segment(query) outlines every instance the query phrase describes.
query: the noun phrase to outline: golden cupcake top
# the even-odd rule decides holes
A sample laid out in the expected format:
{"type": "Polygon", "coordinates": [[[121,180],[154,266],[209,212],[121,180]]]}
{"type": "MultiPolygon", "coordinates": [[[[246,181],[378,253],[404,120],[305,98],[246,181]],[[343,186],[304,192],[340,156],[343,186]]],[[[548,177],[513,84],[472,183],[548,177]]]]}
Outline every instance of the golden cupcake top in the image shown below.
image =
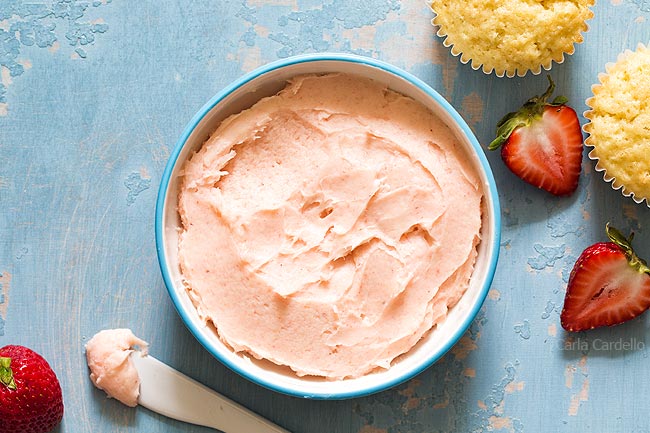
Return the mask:
{"type": "Polygon", "coordinates": [[[627,196],[632,195],[636,202],[649,201],[650,193],[650,106],[650,49],[640,43],[636,51],[627,50],[619,56],[617,62],[606,64],[606,73],[599,76],[600,83],[592,87],[593,96],[585,102],[592,109],[586,112],[585,116],[590,122],[585,125],[584,129],[589,135],[585,143],[593,148],[589,155],[593,159],[598,160],[596,170],[604,172],[605,181],[611,181],[614,189],[622,189],[623,194],[627,196]]]}
{"type": "Polygon", "coordinates": [[[474,69],[482,68],[485,73],[495,72],[497,76],[523,76],[529,71],[537,75],[543,67],[550,70],[552,62],[562,62],[565,54],[573,54],[575,44],[583,41],[582,32],[589,30],[586,21],[594,17],[590,7],[594,5],[594,0],[433,0],[429,3],[436,16],[431,23],[439,27],[438,36],[446,37],[444,44],[451,47],[452,55],[461,56],[461,62],[466,63],[471,61],[474,69]]]}

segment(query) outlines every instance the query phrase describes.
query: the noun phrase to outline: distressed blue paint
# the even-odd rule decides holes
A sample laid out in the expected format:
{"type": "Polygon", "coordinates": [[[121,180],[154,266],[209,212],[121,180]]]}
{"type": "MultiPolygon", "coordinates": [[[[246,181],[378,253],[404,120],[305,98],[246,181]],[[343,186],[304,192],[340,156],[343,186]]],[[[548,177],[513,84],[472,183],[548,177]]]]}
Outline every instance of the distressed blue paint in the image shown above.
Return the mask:
{"type": "MultiPolygon", "coordinates": [[[[488,416],[472,414],[469,418],[467,414],[475,410],[476,402],[467,391],[472,387],[474,378],[467,377],[464,373],[469,359],[473,357],[472,350],[449,353],[437,364],[426,373],[416,378],[417,382],[404,385],[395,390],[360,399],[355,408],[356,414],[363,419],[364,423],[379,429],[386,429],[389,433],[408,432],[443,432],[474,431],[478,419],[487,427],[488,416]],[[412,397],[416,403],[413,408],[409,406],[409,401],[412,397]],[[412,387],[413,396],[406,392],[412,387]]],[[[473,343],[479,344],[481,333],[488,321],[484,307],[464,337],[473,343]]],[[[503,389],[508,383],[494,385],[503,389]]]]}
{"type": "Polygon", "coordinates": [[[544,307],[544,311],[541,315],[541,319],[548,319],[551,315],[552,312],[557,310],[556,304],[551,301],[548,301],[545,308],[544,307]]]}
{"type": "MultiPolygon", "coordinates": [[[[5,292],[8,288],[4,285],[9,284],[2,279],[3,275],[4,274],[0,273],[0,309],[5,310],[7,306],[6,304],[7,298],[5,292]]],[[[5,325],[6,321],[5,314],[0,314],[0,336],[3,336],[5,333],[5,325]]]]}
{"type": "Polygon", "coordinates": [[[517,226],[519,223],[519,217],[515,216],[512,212],[510,208],[506,208],[503,212],[504,221],[506,226],[509,227],[517,226]]]}
{"type": "Polygon", "coordinates": [[[528,320],[524,320],[523,323],[517,324],[514,326],[514,330],[516,334],[518,334],[521,338],[525,340],[529,340],[531,335],[530,324],[528,320]]]}
{"type": "Polygon", "coordinates": [[[255,42],[257,35],[251,26],[242,36],[240,39],[240,41],[244,42],[247,46],[251,47],[255,45],[255,42]]]}
{"type": "Polygon", "coordinates": [[[564,283],[568,283],[570,276],[571,272],[578,257],[577,255],[572,254],[568,255],[565,255],[562,267],[562,280],[564,283]]]}
{"type": "MultiPolygon", "coordinates": [[[[284,46],[276,53],[282,58],[298,54],[307,51],[326,51],[330,49],[330,43],[325,39],[325,34],[332,34],[335,42],[340,41],[333,29],[351,29],[374,25],[385,19],[390,12],[399,10],[400,3],[396,0],[373,0],[361,2],[332,2],[318,5],[313,8],[289,13],[281,18],[279,24],[284,29],[280,32],[275,32],[270,35],[270,39],[284,46]]],[[[341,47],[347,51],[351,51],[349,42],[344,41],[341,47]]],[[[367,54],[360,50],[356,50],[355,54],[367,54]]]]}
{"type": "Polygon", "coordinates": [[[517,372],[516,367],[520,364],[517,360],[513,363],[509,362],[504,366],[505,374],[498,383],[493,384],[489,393],[483,400],[485,408],[471,414],[471,421],[470,428],[465,431],[479,432],[492,431],[494,430],[490,424],[490,418],[493,417],[509,418],[514,432],[519,433],[523,432],[524,425],[520,419],[508,416],[507,412],[501,414],[501,408],[506,398],[506,387],[510,384],[514,382],[517,372]]]}
{"type": "Polygon", "coordinates": [[[332,13],[335,18],[342,23],[345,28],[351,29],[374,24],[381,20],[385,20],[390,12],[399,10],[400,4],[399,0],[372,0],[361,2],[338,2],[334,3],[330,6],[324,6],[323,9],[327,10],[326,13],[332,13]]]}
{"type": "Polygon", "coordinates": [[[648,0],[632,0],[632,3],[638,6],[639,10],[643,12],[650,12],[650,1],[648,0]]]}
{"type": "Polygon", "coordinates": [[[578,225],[571,223],[571,220],[575,218],[575,215],[565,216],[561,215],[559,216],[550,216],[547,222],[547,227],[549,228],[551,236],[555,238],[560,238],[564,237],[569,234],[573,234],[575,236],[581,236],[584,228],[582,225],[578,225]]]}
{"type": "MultiPolygon", "coordinates": [[[[70,46],[85,45],[93,43],[95,39],[95,34],[104,33],[108,30],[108,25],[104,23],[92,23],[83,21],[84,15],[90,4],[84,1],[72,0],[58,0],[49,5],[40,3],[27,3],[20,0],[6,0],[0,7],[0,21],[7,20],[10,25],[9,31],[0,28],[0,66],[7,68],[12,78],[24,73],[24,68],[19,62],[23,47],[29,47],[36,46],[40,48],[52,47],[56,41],[61,38],[56,33],[63,31],[57,28],[57,24],[65,28],[65,36],[70,46]]],[[[0,82],[0,102],[7,102],[6,95],[6,86],[0,82]]],[[[85,51],[76,51],[82,59],[86,57],[85,51]]],[[[101,2],[92,6],[101,6],[101,2]]]]}
{"type": "Polygon", "coordinates": [[[256,12],[256,8],[249,7],[244,3],[239,11],[234,15],[239,18],[240,18],[249,23],[253,25],[258,23],[256,12]]]}
{"type": "MultiPolygon", "coordinates": [[[[463,339],[464,350],[453,351],[412,381],[374,396],[340,402],[314,402],[286,397],[249,383],[215,361],[186,330],[166,296],[156,263],[153,223],[155,194],[170,148],[191,116],[215,93],[250,69],[283,56],[319,50],[354,52],[397,64],[433,86],[462,112],[462,100],[471,93],[478,95],[484,108],[482,119],[471,126],[482,144],[490,142],[498,119],[547,86],[545,74],[503,80],[474,71],[449,54],[430,27],[426,2],[302,0],[291,2],[120,1],[0,0],[0,64],[13,81],[8,88],[0,84],[0,102],[9,104],[9,113],[0,119],[0,272],[11,268],[11,290],[0,305],[9,309],[0,323],[0,344],[23,343],[43,353],[58,373],[66,401],[66,416],[60,432],[204,432],[208,430],[174,422],[142,409],[126,409],[89,385],[82,346],[97,329],[127,326],[150,341],[152,354],[295,432],[358,433],[364,425],[393,433],[490,432],[493,415],[508,419],[513,431],[573,433],[584,431],[623,433],[647,431],[650,382],[647,374],[650,320],[649,314],[621,326],[568,336],[559,324],[565,286],[575,259],[588,244],[604,240],[603,226],[608,221],[625,231],[635,230],[638,253],[650,259],[650,212],[610,188],[586,159],[577,194],[567,198],[556,198],[521,182],[504,167],[497,152],[488,153],[504,208],[501,257],[493,287],[499,294],[499,302],[489,299],[463,339]],[[597,341],[611,343],[632,338],[646,346],[632,350],[594,350],[597,341]],[[568,415],[569,403],[588,380],[589,400],[579,402],[577,414],[568,415]],[[143,189],[139,167],[146,167],[151,176],[149,189],[143,189]],[[526,340],[513,328],[528,321],[530,336],[526,340]],[[565,384],[567,365],[576,368],[571,386],[565,384]],[[357,33],[372,40],[345,39],[357,33]],[[520,391],[507,391],[519,382],[525,383],[520,391]],[[390,45],[397,34],[400,46],[390,45]],[[586,355],[586,371],[579,365],[586,355]]],[[[599,72],[623,50],[650,40],[650,9],[646,0],[624,0],[620,5],[598,1],[585,40],[563,64],[553,66],[551,76],[579,114],[599,72]]]]}
{"type": "Polygon", "coordinates": [[[16,22],[11,25],[10,32],[18,35],[18,39],[22,45],[29,46],[35,45],[41,48],[52,46],[56,39],[54,32],[56,25],[53,23],[42,23],[35,20],[30,21],[24,21],[16,22]]]}
{"type": "Polygon", "coordinates": [[[135,172],[130,174],[124,182],[124,184],[128,191],[126,201],[127,205],[131,205],[135,203],[136,198],[144,191],[150,188],[151,184],[151,178],[143,178],[140,173],[135,172]]]}
{"type": "MultiPolygon", "coordinates": [[[[11,32],[11,28],[9,32],[8,32],[0,28],[0,41],[2,41],[0,56],[0,65],[8,68],[12,77],[22,74],[24,70],[23,66],[16,62],[19,52],[20,42],[11,32]]],[[[1,89],[6,90],[5,86],[3,84],[1,89]]]]}
{"type": "Polygon", "coordinates": [[[533,245],[534,250],[538,253],[538,257],[532,257],[527,260],[532,269],[538,270],[542,270],[546,268],[553,267],[558,260],[564,257],[566,250],[566,245],[563,244],[557,247],[551,246],[545,246],[538,243],[533,245]]]}

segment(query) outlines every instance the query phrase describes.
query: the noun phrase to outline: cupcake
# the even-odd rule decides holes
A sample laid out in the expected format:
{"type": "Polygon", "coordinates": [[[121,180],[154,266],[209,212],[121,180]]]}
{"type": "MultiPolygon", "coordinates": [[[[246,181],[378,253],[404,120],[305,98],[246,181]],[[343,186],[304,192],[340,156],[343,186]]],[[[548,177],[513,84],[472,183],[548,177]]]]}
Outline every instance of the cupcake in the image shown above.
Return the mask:
{"type": "Polygon", "coordinates": [[[636,203],[645,201],[650,208],[650,85],[650,49],[640,43],[634,52],[627,50],[618,56],[617,62],[606,64],[606,73],[598,75],[600,83],[592,86],[593,97],[587,99],[586,104],[591,109],[583,113],[589,122],[583,127],[588,136],[584,144],[593,148],[588,156],[596,162],[596,170],[602,172],[605,181],[611,182],[614,189],[620,189],[625,196],[631,196],[636,203]]]}
{"type": "Polygon", "coordinates": [[[586,21],[594,16],[589,7],[594,5],[595,0],[558,0],[550,2],[526,0],[431,0],[430,6],[436,15],[432,22],[438,29],[437,35],[444,38],[443,44],[451,49],[452,55],[459,56],[462,63],[471,62],[472,68],[476,70],[482,67],[483,72],[488,74],[494,71],[497,76],[524,76],[529,70],[534,74],[540,74],[541,68],[550,69],[553,61],[560,63],[564,60],[564,54],[572,54],[575,49],[574,44],[583,41],[582,32],[589,30],[586,21]]]}

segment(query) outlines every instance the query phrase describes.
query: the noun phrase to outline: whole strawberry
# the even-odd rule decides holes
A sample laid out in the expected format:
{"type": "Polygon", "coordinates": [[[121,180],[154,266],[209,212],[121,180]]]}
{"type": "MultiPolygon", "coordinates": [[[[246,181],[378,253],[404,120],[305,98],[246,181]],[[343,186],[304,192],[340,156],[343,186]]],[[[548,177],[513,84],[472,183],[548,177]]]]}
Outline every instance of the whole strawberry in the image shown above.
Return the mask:
{"type": "Polygon", "coordinates": [[[650,307],[650,270],[644,260],[638,257],[632,248],[632,234],[627,238],[616,229],[607,225],[606,232],[611,242],[600,242],[586,248],[576,262],[569,278],[563,309],[561,313],[561,325],[568,331],[579,331],[622,323],[640,315],[650,307]]]}
{"type": "Polygon", "coordinates": [[[45,359],[35,352],[23,346],[10,345],[0,348],[0,433],[48,433],[62,420],[64,409],[60,384],[55,374],[45,359]]]}
{"type": "Polygon", "coordinates": [[[577,189],[581,168],[583,139],[579,121],[576,112],[566,104],[567,100],[564,96],[557,96],[552,102],[547,102],[556,87],[549,75],[549,86],[544,94],[529,99],[518,111],[507,114],[497,125],[496,137],[488,147],[489,151],[501,147],[501,157],[508,168],[517,176],[536,187],[543,189],[555,195],[570,195],[577,189]]]}

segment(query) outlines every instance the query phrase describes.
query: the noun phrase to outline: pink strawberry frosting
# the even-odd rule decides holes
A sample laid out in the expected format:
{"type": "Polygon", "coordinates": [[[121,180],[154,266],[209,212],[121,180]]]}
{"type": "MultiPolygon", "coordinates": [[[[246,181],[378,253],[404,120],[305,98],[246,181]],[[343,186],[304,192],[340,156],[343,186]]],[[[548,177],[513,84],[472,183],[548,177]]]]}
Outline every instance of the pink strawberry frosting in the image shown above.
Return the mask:
{"type": "Polygon", "coordinates": [[[140,380],[136,369],[129,357],[134,350],[134,346],[138,346],[141,351],[146,354],[148,344],[134,335],[130,329],[111,329],[101,331],[91,338],[86,345],[86,352],[87,362],[91,372],[90,377],[95,385],[106,392],[108,396],[116,399],[128,406],[135,407],[138,401],[140,380]]]}
{"type": "Polygon", "coordinates": [[[466,290],[474,266],[481,229],[482,185],[456,138],[440,118],[420,104],[371,80],[344,74],[311,75],[294,78],[278,95],[263,99],[249,109],[226,119],[184,167],[178,207],[182,222],[179,245],[179,260],[186,287],[203,320],[213,323],[221,340],[235,351],[291,368],[298,376],[311,375],[336,379],[361,376],[378,369],[388,369],[395,358],[407,352],[428,332],[442,321],[466,290]]]}

